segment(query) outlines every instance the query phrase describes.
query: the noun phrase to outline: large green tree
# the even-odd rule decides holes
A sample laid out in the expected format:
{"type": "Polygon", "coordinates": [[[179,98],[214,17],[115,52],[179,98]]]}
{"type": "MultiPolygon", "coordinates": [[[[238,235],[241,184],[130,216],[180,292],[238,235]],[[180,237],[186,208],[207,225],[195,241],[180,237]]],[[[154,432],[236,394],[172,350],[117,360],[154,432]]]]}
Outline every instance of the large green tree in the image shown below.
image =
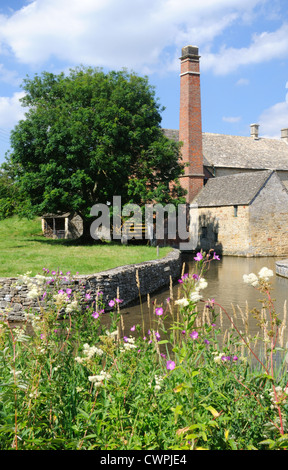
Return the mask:
{"type": "Polygon", "coordinates": [[[32,78],[27,77],[22,84],[25,94],[21,104],[28,108],[24,119],[19,122],[11,134],[11,147],[10,162],[16,173],[17,184],[28,195],[29,201],[23,207],[22,215],[40,215],[46,212],[65,211],[75,211],[82,216],[86,235],[89,228],[89,220],[90,208],[97,203],[111,202],[113,195],[121,196],[123,205],[129,202],[140,204],[151,202],[166,203],[184,203],[183,192],[178,179],[183,172],[183,168],[180,162],[180,145],[166,138],[160,127],[162,110],[155,96],[154,88],[149,84],[148,79],[126,71],[104,73],[101,69],[77,67],[67,75],[63,73],[57,75],[45,72],[32,78]]]}

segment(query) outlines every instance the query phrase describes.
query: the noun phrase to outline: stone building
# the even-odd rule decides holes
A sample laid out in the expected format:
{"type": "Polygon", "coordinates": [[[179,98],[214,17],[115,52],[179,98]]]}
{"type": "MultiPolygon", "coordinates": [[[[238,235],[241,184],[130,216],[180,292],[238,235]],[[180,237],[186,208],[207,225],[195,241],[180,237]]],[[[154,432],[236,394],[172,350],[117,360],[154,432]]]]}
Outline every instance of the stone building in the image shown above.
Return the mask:
{"type": "Polygon", "coordinates": [[[198,206],[200,227],[199,234],[199,246],[206,251],[212,248],[217,252],[225,255],[266,256],[288,255],[288,191],[280,179],[276,171],[265,171],[245,172],[210,179],[194,200],[198,206]]]}
{"type": "Polygon", "coordinates": [[[163,129],[166,136],[172,139],[183,142],[182,153],[183,161],[188,164],[182,179],[182,185],[187,191],[187,204],[198,204],[199,216],[199,248],[207,249],[213,247],[224,254],[248,256],[287,255],[288,251],[288,174],[288,128],[279,130],[279,139],[262,138],[259,134],[259,124],[251,124],[250,136],[245,137],[207,133],[202,132],[201,121],[201,103],[199,53],[196,46],[187,46],[182,49],[180,81],[180,111],[179,130],[163,129]]]}
{"type": "Polygon", "coordinates": [[[78,214],[74,213],[66,212],[68,213],[45,214],[41,217],[42,221],[42,231],[45,237],[49,238],[60,239],[72,239],[80,237],[83,231],[83,225],[82,218],[78,214]]]}

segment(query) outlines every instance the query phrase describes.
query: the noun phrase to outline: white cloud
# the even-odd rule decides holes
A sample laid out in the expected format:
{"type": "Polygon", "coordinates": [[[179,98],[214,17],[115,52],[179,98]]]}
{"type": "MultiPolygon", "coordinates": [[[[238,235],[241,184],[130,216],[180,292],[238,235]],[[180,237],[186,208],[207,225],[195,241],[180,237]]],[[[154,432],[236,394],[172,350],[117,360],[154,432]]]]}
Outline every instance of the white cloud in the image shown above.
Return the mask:
{"type": "Polygon", "coordinates": [[[221,119],[225,122],[232,123],[237,123],[241,121],[241,117],[239,116],[235,117],[224,117],[221,119]]]}
{"type": "MultiPolygon", "coordinates": [[[[2,50],[9,50],[21,63],[40,65],[53,58],[71,63],[86,63],[114,68],[125,67],[141,70],[161,70],[164,64],[171,69],[179,67],[178,57],[182,46],[191,43],[207,48],[216,36],[220,35],[225,29],[240,18],[245,19],[253,14],[253,7],[266,3],[266,0],[204,0],[200,3],[189,0],[113,0],[42,0],[34,0],[8,17],[1,15],[0,20],[0,42],[2,50]],[[173,52],[167,51],[167,47],[173,47],[173,52]]],[[[216,56],[207,54],[206,65],[217,70],[216,56]]],[[[228,49],[224,53],[229,55],[228,49]]]]}
{"type": "Polygon", "coordinates": [[[218,75],[226,75],[236,70],[241,66],[246,65],[257,64],[269,61],[273,59],[282,59],[288,57],[288,23],[284,23],[279,29],[274,32],[265,32],[253,35],[251,46],[239,49],[230,47],[230,48],[223,47],[218,54],[207,53],[203,58],[202,63],[202,69],[211,69],[218,75]]]}
{"type": "Polygon", "coordinates": [[[14,127],[20,119],[23,119],[25,110],[21,105],[19,100],[24,96],[25,92],[15,92],[12,97],[0,97],[0,127],[6,129],[14,127]]]}
{"type": "Polygon", "coordinates": [[[236,86],[248,86],[250,82],[248,79],[243,78],[239,79],[236,83],[236,86]]]}
{"type": "MultiPolygon", "coordinates": [[[[288,92],[286,95],[285,101],[278,103],[267,109],[263,111],[259,119],[259,123],[262,135],[266,137],[275,138],[279,138],[281,135],[281,129],[288,128],[288,92]]],[[[288,88],[288,81],[286,84],[286,88],[288,88]]]]}

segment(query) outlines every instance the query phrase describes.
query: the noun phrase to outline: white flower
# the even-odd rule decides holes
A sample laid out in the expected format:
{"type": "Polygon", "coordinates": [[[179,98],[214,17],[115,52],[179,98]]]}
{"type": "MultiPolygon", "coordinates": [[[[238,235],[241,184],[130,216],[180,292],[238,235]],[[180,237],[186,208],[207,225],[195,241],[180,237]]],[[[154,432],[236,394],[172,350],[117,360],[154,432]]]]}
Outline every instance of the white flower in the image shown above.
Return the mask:
{"type": "Polygon", "coordinates": [[[107,380],[111,378],[111,375],[108,373],[102,370],[99,375],[89,376],[88,379],[90,382],[94,383],[94,386],[97,387],[101,386],[103,381],[104,380],[106,379],[107,380]]]}
{"type": "Polygon", "coordinates": [[[196,290],[198,290],[205,289],[208,285],[207,281],[203,278],[199,278],[199,279],[196,284],[195,286],[196,290]]]}
{"type": "Polygon", "coordinates": [[[273,275],[273,271],[272,270],[267,268],[268,267],[263,267],[259,272],[258,274],[260,279],[265,280],[263,281],[268,281],[270,277],[274,276],[273,275]]]}
{"type": "Polygon", "coordinates": [[[85,356],[89,359],[91,359],[95,354],[99,356],[102,356],[103,354],[103,350],[99,348],[95,347],[97,346],[91,346],[90,348],[89,344],[85,343],[83,347],[83,351],[85,356]]]}
{"type": "Polygon", "coordinates": [[[188,306],[189,305],[189,301],[185,298],[183,298],[176,300],[175,303],[176,304],[181,306],[182,307],[188,306]]]}
{"type": "Polygon", "coordinates": [[[191,301],[195,302],[199,301],[202,297],[197,290],[196,292],[192,292],[190,295],[190,297],[191,301]]]}
{"type": "Polygon", "coordinates": [[[66,313],[71,313],[76,310],[77,310],[78,306],[78,304],[77,300],[75,300],[70,303],[69,303],[65,309],[66,313]]]}
{"type": "Polygon", "coordinates": [[[27,298],[32,299],[38,298],[40,295],[40,294],[36,287],[34,287],[28,292],[27,297],[27,298]]]}
{"type": "Polygon", "coordinates": [[[257,275],[253,273],[248,274],[250,275],[243,275],[243,279],[245,283],[249,284],[255,287],[258,286],[259,282],[257,275]]]}

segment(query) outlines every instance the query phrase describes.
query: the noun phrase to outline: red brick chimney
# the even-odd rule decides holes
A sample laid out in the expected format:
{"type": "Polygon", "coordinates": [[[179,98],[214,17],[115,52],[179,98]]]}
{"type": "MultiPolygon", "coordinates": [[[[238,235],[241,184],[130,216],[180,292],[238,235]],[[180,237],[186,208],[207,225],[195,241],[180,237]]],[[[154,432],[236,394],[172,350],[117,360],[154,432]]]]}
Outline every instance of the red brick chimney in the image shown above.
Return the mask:
{"type": "Polygon", "coordinates": [[[181,179],[182,186],[188,191],[186,198],[188,203],[191,203],[193,199],[203,187],[203,182],[204,178],[203,169],[202,136],[201,102],[200,85],[200,73],[198,47],[188,45],[182,48],[180,86],[180,111],[179,134],[179,141],[183,141],[182,154],[183,162],[190,164],[185,170],[185,174],[181,179]]]}

